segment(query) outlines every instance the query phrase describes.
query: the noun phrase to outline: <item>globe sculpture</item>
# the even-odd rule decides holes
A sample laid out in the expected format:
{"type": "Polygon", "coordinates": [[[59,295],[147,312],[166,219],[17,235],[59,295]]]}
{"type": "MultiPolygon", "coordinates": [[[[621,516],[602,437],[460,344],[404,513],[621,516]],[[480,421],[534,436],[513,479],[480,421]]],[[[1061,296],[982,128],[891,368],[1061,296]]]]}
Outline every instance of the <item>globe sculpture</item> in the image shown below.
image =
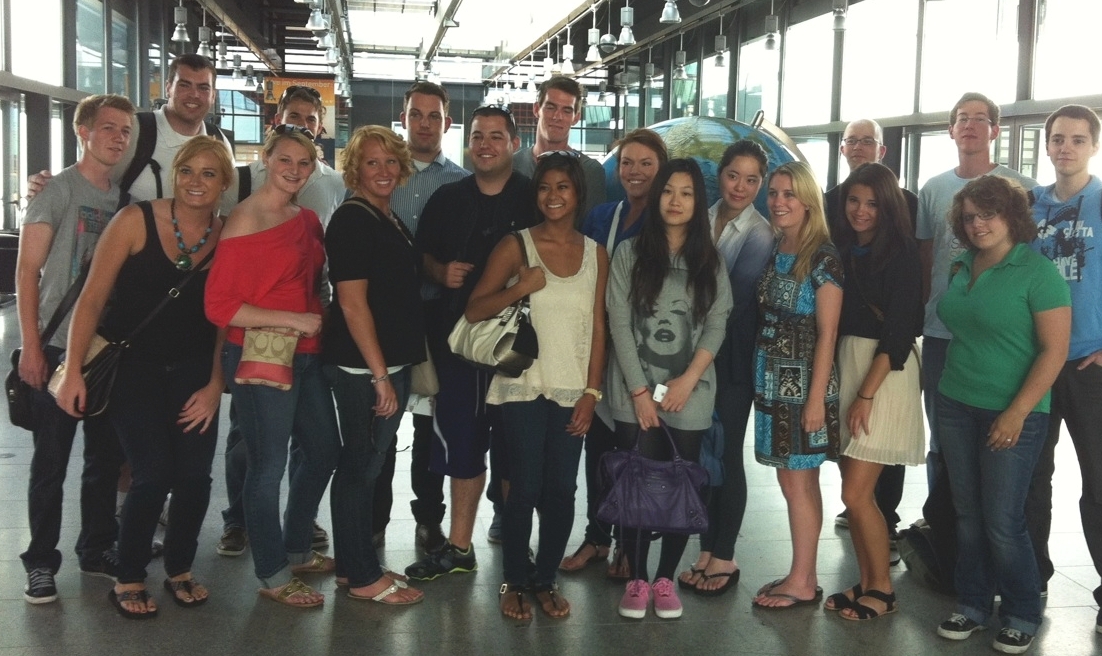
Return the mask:
{"type": "MultiPolygon", "coordinates": [[[[671,158],[690,157],[697,161],[703,172],[707,189],[709,206],[720,198],[717,184],[718,164],[726,147],[741,139],[750,139],[760,144],[768,155],[770,171],[787,162],[803,159],[798,152],[783,142],[789,138],[781,133],[779,137],[764,130],[732,119],[712,117],[684,117],[661,122],[649,127],[660,135],[667,147],[671,158]]],[[[618,148],[614,148],[603,160],[606,177],[607,201],[619,201],[625,197],[617,171],[617,156],[618,148]]],[[[761,215],[768,217],[767,200],[767,191],[764,184],[754,203],[761,215]]]]}

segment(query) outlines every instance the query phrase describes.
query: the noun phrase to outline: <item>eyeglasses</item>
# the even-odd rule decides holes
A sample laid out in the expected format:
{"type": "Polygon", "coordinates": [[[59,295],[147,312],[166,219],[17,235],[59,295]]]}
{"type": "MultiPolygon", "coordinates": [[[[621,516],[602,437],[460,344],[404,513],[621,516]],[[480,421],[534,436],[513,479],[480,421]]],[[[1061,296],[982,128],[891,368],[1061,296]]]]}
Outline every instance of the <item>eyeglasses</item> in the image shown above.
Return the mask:
{"type": "Polygon", "coordinates": [[[314,140],[314,134],[308,128],[290,124],[280,124],[273,127],[275,133],[280,135],[297,132],[302,134],[312,141],[314,140]]]}
{"type": "Polygon", "coordinates": [[[977,116],[973,117],[965,116],[958,116],[956,119],[956,123],[962,125],[966,125],[970,123],[980,126],[993,123],[990,119],[984,116],[977,116]]]}
{"type": "Polygon", "coordinates": [[[502,116],[510,126],[512,134],[516,132],[516,122],[508,106],[501,104],[490,104],[481,106],[475,109],[472,113],[472,117],[485,116],[502,116]]]}
{"type": "Polygon", "coordinates": [[[999,214],[997,211],[989,211],[991,210],[970,214],[962,214],[962,222],[966,225],[972,225],[978,220],[985,222],[985,223],[991,220],[999,214]]]}
{"type": "Polygon", "coordinates": [[[279,102],[281,104],[298,92],[302,92],[312,96],[315,100],[320,100],[321,96],[319,91],[314,87],[299,85],[293,85],[287,87],[281,96],[279,102]]]}
{"type": "Polygon", "coordinates": [[[843,139],[844,145],[851,147],[859,145],[866,147],[876,147],[880,142],[876,139],[867,137],[858,139],[856,138],[851,137],[843,139]]]}
{"type": "Polygon", "coordinates": [[[580,152],[573,150],[556,150],[552,151],[546,151],[538,155],[536,159],[538,160],[554,156],[566,157],[576,159],[580,158],[581,154],[580,152]]]}

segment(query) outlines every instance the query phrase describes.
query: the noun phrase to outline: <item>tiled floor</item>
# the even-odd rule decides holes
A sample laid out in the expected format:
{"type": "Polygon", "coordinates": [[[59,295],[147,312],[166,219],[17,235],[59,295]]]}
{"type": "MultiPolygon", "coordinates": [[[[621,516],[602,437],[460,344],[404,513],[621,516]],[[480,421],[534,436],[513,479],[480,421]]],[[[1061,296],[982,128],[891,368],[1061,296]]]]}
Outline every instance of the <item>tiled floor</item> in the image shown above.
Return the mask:
{"type": "MultiPolygon", "coordinates": [[[[684,596],[685,613],[679,620],[624,620],[615,613],[622,587],[606,581],[600,567],[561,577],[562,590],[574,606],[570,618],[552,621],[539,613],[528,623],[509,622],[498,614],[496,590],[502,579],[500,550],[484,540],[492,510],[484,501],[474,542],[481,568],[475,574],[453,575],[424,585],[426,602],[409,608],[393,608],[351,600],[338,593],[330,576],[309,580],[328,596],[323,609],[293,610],[257,597],[250,556],[226,559],[213,551],[221,529],[220,511],[226,500],[221,453],[214,462],[214,489],[194,571],[211,588],[212,602],[190,611],[174,606],[160,587],[159,561],[154,562],[149,584],[161,606],[161,616],[151,622],[129,622],[119,617],[106,601],[109,581],[80,576],[72,552],[79,526],[77,495],[81,452],[76,448],[70,465],[61,546],[66,559],[57,578],[60,602],[32,607],[21,599],[25,577],[18,557],[27,541],[26,492],[28,466],[32,451],[29,434],[0,420],[0,656],[72,654],[433,654],[536,653],[559,654],[829,654],[917,656],[990,653],[991,629],[962,643],[937,638],[934,627],[953,610],[953,600],[926,589],[901,566],[892,572],[902,611],[870,623],[849,623],[817,607],[775,612],[751,609],[750,598],[760,585],[787,572],[790,550],[784,505],[772,471],[748,458],[749,506],[737,550],[743,580],[735,590],[716,600],[684,596]]],[[[1080,478],[1069,439],[1059,443],[1051,551],[1058,570],[1050,585],[1044,624],[1031,654],[1066,655],[1102,654],[1102,636],[1093,630],[1096,611],[1091,591],[1098,581],[1080,531],[1077,506],[1080,478]]],[[[821,470],[826,517],[819,552],[820,584],[829,594],[856,581],[856,567],[846,530],[836,529],[831,519],[841,508],[837,467],[828,464],[821,470]]],[[[414,560],[413,521],[408,514],[408,452],[399,454],[395,510],[383,556],[389,566],[399,570],[414,560]]],[[[926,488],[923,470],[911,468],[900,513],[907,520],[919,517],[926,488]]],[[[13,307],[0,310],[0,353],[7,354],[19,338],[13,307]]],[[[580,543],[584,520],[581,489],[571,548],[580,543]]],[[[399,435],[400,449],[410,443],[407,421],[399,435]]],[[[330,527],[328,501],[321,507],[321,524],[330,527]]],[[[684,565],[696,555],[692,541],[684,565]]]]}

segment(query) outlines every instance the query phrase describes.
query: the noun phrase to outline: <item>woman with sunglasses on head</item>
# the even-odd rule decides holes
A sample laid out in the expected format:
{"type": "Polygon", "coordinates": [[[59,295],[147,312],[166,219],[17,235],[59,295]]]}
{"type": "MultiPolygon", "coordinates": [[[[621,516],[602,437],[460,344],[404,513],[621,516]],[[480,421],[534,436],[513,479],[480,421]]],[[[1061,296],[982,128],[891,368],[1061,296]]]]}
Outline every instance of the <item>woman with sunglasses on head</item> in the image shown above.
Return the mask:
{"type": "Polygon", "coordinates": [[[728,320],[726,336],[715,361],[717,377],[716,410],[722,430],[723,479],[721,484],[712,483],[709,490],[709,529],[700,537],[700,553],[694,565],[679,575],[678,586],[702,596],[718,596],[732,588],[740,579],[740,571],[734,557],[735,544],[746,508],[747,488],[743,459],[743,444],[753,400],[753,357],[757,320],[756,284],[772,252],[774,238],[769,222],[753,207],[767,173],[768,160],[764,149],[754,141],[740,140],[728,147],[720,160],[718,180],[721,198],[708,210],[712,238],[721,256],[730,280],[734,306],[728,320]]]}
{"type": "Polygon", "coordinates": [[[925,433],[922,416],[919,359],[914,339],[922,333],[921,267],[910,219],[911,215],[894,172],[880,163],[869,163],[858,166],[839,187],[845,223],[836,223],[833,234],[845,267],[837,362],[840,382],[841,456],[842,493],[861,579],[851,589],[830,595],[823,608],[840,611],[840,617],[852,620],[871,619],[896,610],[896,599],[889,573],[890,561],[888,528],[874,493],[884,466],[924,464],[925,433]]]}
{"type": "Polygon", "coordinates": [[[522,592],[532,591],[545,614],[556,619],[569,614],[570,604],[558,592],[555,576],[573,525],[577,470],[584,436],[592,423],[606,362],[604,295],[609,263],[604,248],[574,229],[586,195],[584,173],[577,152],[551,151],[538,155],[533,180],[540,224],[505,237],[494,250],[466,308],[466,319],[473,322],[491,318],[523,297],[530,296],[532,324],[539,339],[539,358],[516,379],[494,375],[486,402],[500,406],[502,423],[509,446],[510,489],[504,505],[503,551],[505,583],[501,588],[500,607],[503,615],[515,619],[531,619],[531,609],[522,592]],[[534,509],[540,513],[539,543],[534,569],[528,555],[534,509]]]}
{"type": "Polygon", "coordinates": [[[955,195],[949,217],[954,236],[968,249],[954,260],[948,287],[937,307],[938,314],[952,335],[937,396],[938,429],[957,519],[958,556],[955,573],[956,611],[937,628],[940,636],[961,641],[982,628],[994,612],[994,595],[1000,593],[999,617],[1003,627],[991,646],[1007,654],[1027,651],[1042,620],[1041,583],[1024,513],[1030,480],[1046,438],[1051,387],[1064,364],[1069,347],[1071,316],[1069,287],[1051,261],[1029,248],[1038,233],[1024,191],[1015,183],[999,176],[982,176],[969,182],[955,195]]]}
{"type": "Polygon", "coordinates": [[[337,462],[340,441],[332,399],[322,372],[320,358],[321,303],[317,292],[324,258],[323,229],[315,213],[297,205],[297,194],[314,169],[316,152],[309,132],[296,126],[279,125],[267,137],[262,153],[268,173],[267,180],[231,213],[207,284],[206,311],[211,322],[228,330],[221,359],[237,413],[237,421],[247,448],[247,471],[244,487],[244,509],[255,572],[262,585],[261,594],[281,603],[298,607],[311,607],[323,604],[323,597],[297,578],[296,574],[333,572],[334,561],[310,550],[314,515],[337,462]],[[241,361],[246,328],[277,329],[298,336],[293,358],[291,388],[285,391],[271,385],[236,383],[235,374],[241,361]],[[283,528],[280,521],[280,485],[287,462],[288,444],[292,431],[302,451],[302,462],[291,477],[283,528]]]}
{"type": "Polygon", "coordinates": [[[838,384],[834,366],[835,344],[842,301],[843,267],[835,247],[830,243],[821,190],[809,166],[796,161],[775,168],[768,181],[770,220],[779,241],[758,284],[759,323],[755,359],[755,456],[760,463],[777,468],[777,477],[786,501],[792,544],[792,563],[788,575],[760,588],[752,603],[758,607],[780,609],[818,603],[823,591],[818,587],[816,566],[818,539],[822,524],[822,504],[818,469],[825,460],[839,458],[838,384]]]}
{"type": "MultiPolygon", "coordinates": [[[[130,620],[154,617],[158,609],[144,586],[152,539],[169,490],[172,521],[165,533],[165,588],[179,606],[194,607],[207,601],[208,590],[193,578],[191,570],[210,495],[210,474],[218,433],[218,410],[224,382],[216,346],[221,336],[202,314],[207,260],[222,235],[223,218],[217,214],[222,194],[234,176],[233,163],[222,141],[199,135],[186,142],[173,160],[173,197],[127,206],[109,223],[98,243],[89,276],[74,310],[67,351],[70,363],[83,362],[95,332],[112,341],[122,341],[152,315],[122,354],[106,410],[132,471],[132,484],[122,510],[119,537],[119,575],[109,597],[119,613],[130,620]],[[157,309],[173,288],[180,291],[157,309]]],[[[75,417],[83,415],[87,390],[78,365],[66,368],[58,395],[58,406],[75,417]]]]}
{"type": "Polygon", "coordinates": [[[334,296],[324,342],[324,372],[335,396],[343,443],[332,485],[331,498],[338,584],[348,584],[348,597],[391,605],[408,605],[422,601],[423,593],[406,585],[405,578],[381,568],[373,541],[372,511],[375,483],[399,425],[409,395],[412,365],[425,361],[424,321],[420,296],[420,255],[413,245],[413,236],[390,208],[391,194],[412,175],[411,155],[405,140],[386,127],[362,126],[352,134],[342,155],[343,176],[353,194],[335,213],[326,231],[325,242],[334,296]]]}
{"type": "MultiPolygon", "coordinates": [[[[618,175],[626,196],[625,200],[604,203],[593,208],[585,220],[580,232],[604,246],[610,259],[618,246],[626,240],[639,234],[646,216],[650,191],[659,168],[669,160],[666,147],[660,136],[651,130],[643,128],[630,131],[618,142],[617,161],[618,175]]],[[[597,404],[597,416],[585,438],[585,471],[587,487],[587,522],[583,544],[572,554],[561,562],[560,569],[567,572],[580,570],[590,563],[607,561],[612,541],[613,527],[598,520],[596,516],[601,490],[599,471],[601,457],[616,446],[611,412],[606,400],[597,404]]],[[[607,573],[611,579],[628,581],[630,573],[622,550],[617,549],[607,573]]]]}
{"type": "MultiPolygon", "coordinates": [[[[606,303],[613,347],[610,359],[608,388],[619,449],[638,447],[642,455],[652,459],[670,459],[670,435],[681,458],[698,461],[702,432],[711,426],[715,401],[716,375],[712,360],[722,344],[732,303],[730,282],[710,237],[704,181],[699,166],[692,159],[675,159],[662,166],[655,179],[641,233],[614,254],[606,303]],[[659,402],[653,396],[660,384],[668,390],[659,402]]],[[[647,568],[650,534],[638,528],[622,526],[622,546],[632,574],[618,608],[621,616],[643,618],[653,592],[655,614],[661,618],[678,618],[683,611],[672,580],[688,540],[687,534],[661,533],[662,547],[654,583],[650,584],[647,568]]]]}

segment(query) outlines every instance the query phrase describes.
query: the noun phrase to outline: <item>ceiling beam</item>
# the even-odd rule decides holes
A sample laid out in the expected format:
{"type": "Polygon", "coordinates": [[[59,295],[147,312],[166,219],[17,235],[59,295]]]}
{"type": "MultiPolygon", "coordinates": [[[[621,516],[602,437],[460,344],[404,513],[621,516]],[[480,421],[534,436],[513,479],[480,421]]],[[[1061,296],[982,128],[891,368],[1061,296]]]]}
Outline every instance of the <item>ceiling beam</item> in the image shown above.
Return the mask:
{"type": "Polygon", "coordinates": [[[282,60],[278,65],[265,51],[265,45],[272,47],[261,32],[258,21],[249,19],[233,2],[223,2],[219,0],[197,0],[201,6],[232,33],[273,73],[282,72],[284,67],[282,60]]]}
{"type": "Polygon", "coordinates": [[[423,41],[418,55],[418,59],[424,61],[429,61],[434,57],[438,50],[445,34],[448,29],[447,24],[452,21],[463,0],[448,0],[448,4],[446,8],[437,14],[437,21],[436,30],[433,39],[427,44],[423,41]]]}

